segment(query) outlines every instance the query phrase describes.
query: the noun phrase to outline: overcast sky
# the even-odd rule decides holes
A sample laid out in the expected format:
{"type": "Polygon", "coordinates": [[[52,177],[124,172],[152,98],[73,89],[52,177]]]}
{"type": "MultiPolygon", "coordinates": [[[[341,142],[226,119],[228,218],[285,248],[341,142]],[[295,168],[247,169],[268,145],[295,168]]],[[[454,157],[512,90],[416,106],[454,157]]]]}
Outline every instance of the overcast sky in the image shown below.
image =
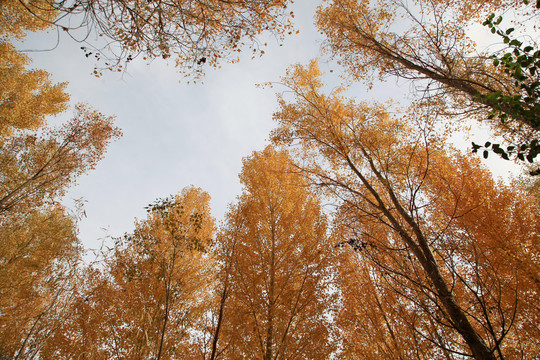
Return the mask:
{"type": "MultiPolygon", "coordinates": [[[[122,129],[124,136],[111,145],[105,157],[92,172],[80,178],[65,198],[66,204],[72,207],[72,199],[81,198],[85,200],[86,217],[80,223],[80,237],[87,248],[97,248],[105,236],[119,236],[132,230],[134,219],[145,217],[144,207],[156,199],[177,193],[185,186],[194,185],[202,188],[211,195],[213,214],[218,220],[222,219],[228,204],[234,201],[241,189],[238,179],[242,158],[265,147],[270,130],[274,127],[271,114],[277,110],[275,94],[279,89],[259,89],[256,84],[279,80],[289,65],[296,63],[305,63],[319,56],[322,38],[313,24],[313,17],[318,0],[297,0],[292,8],[300,34],[288,37],[281,47],[272,38],[262,40],[270,43],[264,56],[253,60],[247,55],[241,56],[241,62],[234,64],[223,64],[221,69],[207,72],[202,84],[188,84],[173,66],[163,61],[155,61],[149,65],[137,60],[131,63],[126,74],[106,73],[100,79],[91,75],[94,63],[85,57],[79,44],[69,39],[61,39],[58,47],[52,51],[31,52],[34,67],[49,70],[55,82],[69,82],[68,91],[71,95],[72,103],[85,102],[106,115],[116,115],[116,125],[122,129]]],[[[385,100],[409,89],[408,84],[401,91],[393,81],[369,93],[360,86],[355,87],[354,95],[364,99],[372,98],[385,100]]],[[[31,34],[20,49],[50,49],[56,42],[56,32],[45,34],[31,34]]],[[[323,71],[337,68],[331,62],[320,64],[323,71]]],[[[331,86],[339,86],[339,81],[335,76],[330,79],[331,86]]]]}

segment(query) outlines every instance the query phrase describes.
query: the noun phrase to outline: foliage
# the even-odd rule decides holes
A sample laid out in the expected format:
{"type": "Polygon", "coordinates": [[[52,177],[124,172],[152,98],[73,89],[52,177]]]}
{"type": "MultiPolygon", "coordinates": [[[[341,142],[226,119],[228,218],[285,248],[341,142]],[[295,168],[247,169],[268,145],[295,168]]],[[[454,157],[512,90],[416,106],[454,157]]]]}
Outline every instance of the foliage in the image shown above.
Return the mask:
{"type": "Polygon", "coordinates": [[[26,32],[30,32],[44,30],[50,27],[50,23],[59,15],[54,10],[54,3],[38,0],[19,1],[17,0],[2,0],[0,3],[0,42],[10,39],[22,40],[26,34],[26,32]]]}
{"type": "Polygon", "coordinates": [[[29,58],[17,51],[8,43],[0,41],[0,84],[0,139],[12,134],[17,129],[27,129],[34,130],[44,125],[45,116],[55,115],[66,109],[69,97],[65,92],[66,83],[52,84],[48,73],[42,70],[29,70],[25,68],[29,63],[29,58]]]}
{"type": "Polygon", "coordinates": [[[2,79],[0,86],[0,213],[12,210],[23,212],[59,198],[78,176],[92,169],[103,156],[109,143],[120,137],[121,131],[113,125],[113,118],[105,116],[86,105],[80,104],[75,107],[75,113],[72,119],[60,128],[46,128],[45,120],[47,116],[59,114],[66,109],[69,97],[65,92],[65,83],[52,85],[49,79],[49,74],[41,70],[27,70],[29,59],[8,43],[0,42],[0,75],[2,79]]]}
{"type": "MultiPolygon", "coordinates": [[[[499,25],[502,21],[502,15],[496,18],[493,12],[483,24],[490,28],[491,32],[499,35],[508,46],[508,51],[501,56],[491,55],[495,67],[503,67],[505,73],[513,78],[515,82],[515,86],[519,88],[520,92],[512,96],[503,94],[499,91],[484,96],[484,101],[488,103],[492,109],[489,114],[489,118],[498,117],[503,124],[510,118],[518,119],[533,129],[538,129],[540,125],[540,73],[540,50],[535,50],[531,45],[524,46],[523,42],[510,37],[516,28],[510,28],[504,31],[500,29],[499,25]]],[[[489,149],[490,144],[494,153],[499,155],[504,159],[508,161],[513,154],[518,160],[532,163],[540,152],[540,146],[538,146],[538,137],[524,143],[501,148],[500,144],[485,143],[484,148],[489,149]]],[[[473,152],[477,152],[483,146],[473,143],[473,152]]],[[[533,176],[540,174],[540,170],[537,169],[529,172],[533,176]]],[[[483,150],[484,158],[488,157],[489,151],[483,150]]],[[[540,3],[537,3],[536,8],[540,8],[540,3]]]]}
{"type": "MultiPolygon", "coordinates": [[[[511,30],[507,33],[497,29],[500,20],[491,15],[486,22],[510,47],[510,52],[501,56],[478,51],[467,31],[472,23],[485,18],[490,12],[513,8],[521,8],[521,1],[489,1],[480,3],[468,1],[438,0],[417,1],[412,4],[396,0],[383,0],[371,3],[352,0],[335,0],[325,7],[319,9],[317,20],[318,26],[327,36],[327,51],[336,56],[354,78],[372,84],[374,72],[382,78],[391,76],[414,81],[416,94],[422,103],[434,105],[439,113],[453,120],[464,115],[487,121],[515,147],[527,143],[528,154],[535,156],[535,148],[530,142],[537,137],[538,92],[537,53],[532,46],[523,46],[522,42],[509,37],[511,30]],[[494,121],[495,113],[502,121],[494,121]]],[[[496,153],[507,153],[500,146],[496,153]]],[[[532,18],[537,13],[533,10],[532,18]]]]}
{"type": "Polygon", "coordinates": [[[237,203],[230,210],[218,240],[231,250],[230,256],[223,261],[230,262],[229,291],[224,310],[225,314],[220,347],[224,359],[250,358],[273,359],[328,359],[336,347],[331,341],[332,332],[328,319],[333,301],[327,290],[330,259],[329,245],[326,241],[326,218],[323,214],[318,200],[309,190],[304,179],[296,174],[287,154],[268,148],[245,159],[240,177],[244,190],[237,203]]]}
{"type": "MultiPolygon", "coordinates": [[[[367,272],[372,279],[362,279],[381,291],[377,295],[383,305],[373,310],[381,322],[385,316],[396,320],[387,325],[385,331],[393,332],[397,338],[388,333],[380,340],[391,342],[370,345],[384,347],[400,351],[403,359],[417,352],[428,358],[469,356],[478,359],[501,359],[507,354],[534,354],[538,347],[536,330],[527,329],[531,314],[538,306],[538,301],[531,301],[531,295],[539,293],[535,274],[529,270],[537,267],[538,236],[531,203],[514,189],[493,182],[489,174],[478,163],[448,148],[431,127],[412,115],[400,119],[389,115],[381,104],[358,104],[343,97],[339,92],[326,96],[319,92],[323,85],[317,65],[313,62],[306,68],[294,66],[282,80],[295,97],[291,103],[280,98],[280,111],[274,115],[280,126],[272,136],[277,143],[297,145],[301,171],[337,201],[338,209],[335,232],[338,239],[356,239],[359,262],[368,262],[359,267],[358,277],[367,272]]],[[[346,296],[359,297],[354,284],[341,282],[346,296]]],[[[360,316],[360,310],[347,307],[352,301],[344,300],[344,316],[360,316]]]]}
{"type": "Polygon", "coordinates": [[[493,55],[491,56],[494,66],[503,66],[505,73],[513,78],[516,86],[522,91],[514,96],[504,96],[499,92],[486,95],[486,101],[489,102],[492,109],[490,116],[493,117],[498,115],[503,124],[509,116],[520,119],[532,128],[536,128],[540,126],[540,104],[538,101],[540,94],[540,81],[538,74],[540,67],[540,50],[535,51],[533,46],[524,46],[522,42],[516,39],[510,38],[510,34],[516,29],[510,28],[503,32],[498,26],[502,20],[502,16],[500,16],[494,21],[495,15],[493,12],[483,24],[489,27],[492,33],[497,33],[509,47],[510,51],[501,56],[493,55]],[[500,104],[507,104],[509,107],[508,113],[501,113],[503,109],[500,104]]]}
{"type": "Polygon", "coordinates": [[[78,309],[70,321],[63,324],[48,347],[44,351],[48,354],[55,354],[56,359],[70,359],[85,356],[94,359],[108,359],[116,357],[140,359],[185,359],[190,347],[191,332],[196,331],[196,320],[208,309],[206,300],[212,263],[200,250],[208,245],[214,231],[214,222],[209,213],[209,195],[198,188],[185,188],[178,196],[159,201],[149,206],[147,219],[136,222],[134,232],[118,240],[111,256],[106,262],[106,266],[101,275],[97,270],[89,269],[86,276],[90,282],[77,305],[78,309]]]}
{"type": "Polygon", "coordinates": [[[0,172],[0,277],[2,281],[0,293],[0,335],[1,351],[10,358],[19,359],[35,357],[48,340],[51,334],[69,316],[78,276],[77,266],[81,250],[78,242],[76,218],[58,204],[59,198],[75,180],[79,176],[93,167],[102,157],[110,140],[119,136],[119,131],[112,124],[111,120],[85,106],[78,106],[76,117],[62,128],[36,131],[17,131],[14,135],[2,138],[0,149],[0,162],[2,166],[0,172]]]}
{"type": "Polygon", "coordinates": [[[112,119],[84,105],[76,105],[74,118],[59,128],[45,127],[47,116],[55,115],[65,110],[69,97],[65,92],[65,84],[52,84],[47,73],[40,70],[28,70],[29,59],[5,41],[5,31],[11,31],[12,36],[21,37],[25,29],[36,29],[41,27],[32,23],[35,18],[11,13],[17,6],[14,2],[0,2],[0,11],[12,14],[10,19],[0,18],[0,94],[0,357],[14,359],[34,359],[48,343],[53,332],[70,317],[80,275],[78,266],[82,251],[77,235],[78,214],[73,214],[59,204],[60,198],[76,178],[94,167],[103,156],[109,143],[120,136],[120,132],[113,124],[112,119]]]}
{"type": "MultiPolygon", "coordinates": [[[[219,62],[225,58],[235,62],[236,54],[245,47],[250,47],[254,53],[264,53],[256,37],[264,31],[270,32],[280,38],[291,31],[291,23],[287,20],[286,7],[292,1],[286,0],[270,0],[266,1],[248,0],[225,1],[219,0],[177,0],[169,2],[139,0],[133,1],[113,0],[73,1],[69,2],[46,0],[24,1],[6,0],[10,7],[0,7],[3,16],[11,15],[14,20],[26,23],[30,13],[33,22],[42,25],[56,26],[85,45],[81,47],[87,57],[92,55],[98,62],[94,73],[99,76],[104,69],[122,71],[130,61],[141,55],[146,59],[173,57],[176,66],[187,75],[201,76],[205,66],[218,67],[219,62]],[[94,34],[98,34],[101,40],[90,43],[88,39],[94,34]],[[82,28],[84,35],[79,36],[82,28]]],[[[10,23],[4,26],[11,30],[10,23]]],[[[32,26],[27,30],[36,30],[32,26]]]]}
{"type": "Polygon", "coordinates": [[[112,125],[112,117],[106,117],[98,112],[84,105],[76,105],[74,119],[57,129],[49,129],[36,132],[19,132],[9,137],[0,144],[0,162],[2,166],[0,173],[0,213],[13,210],[20,211],[33,207],[38,207],[61,196],[77,177],[93,168],[103,156],[110,141],[120,136],[120,130],[112,125]]]}
{"type": "Polygon", "coordinates": [[[79,26],[101,35],[107,45],[82,46],[86,55],[104,61],[104,68],[119,70],[140,54],[150,59],[174,57],[178,68],[197,77],[205,65],[216,66],[248,45],[259,52],[258,34],[267,30],[282,38],[290,29],[285,10],[289,0],[203,0],[150,1],[94,0],[90,1],[0,0],[0,293],[0,359],[226,359],[259,358],[266,360],[293,359],[533,359],[540,351],[540,252],[538,191],[523,195],[517,187],[496,183],[479,163],[448,147],[423,105],[451,119],[459,112],[490,120],[519,145],[473,144],[487,158],[489,149],[507,159],[512,156],[532,162],[540,151],[537,138],[540,53],[498,28],[502,18],[489,17],[485,24],[512,49],[504,54],[477,54],[464,24],[480,20],[490,12],[521,5],[519,0],[460,1],[456,0],[418,0],[410,5],[400,0],[330,0],[318,10],[317,24],[328,37],[326,49],[343,63],[354,78],[372,83],[373,75],[401,77],[425,85],[411,110],[401,116],[389,114],[384,104],[356,102],[345,97],[341,88],[326,96],[317,63],[292,67],[282,81],[290,92],[279,97],[278,126],[271,137],[280,150],[271,146],[244,159],[240,180],[244,190],[231,207],[215,239],[208,194],[194,186],[148,205],[146,219],[137,220],[133,231],[116,240],[100,267],[80,267],[81,247],[77,238],[77,218],[57,202],[78,177],[94,167],[120,133],[110,118],[84,105],[76,105],[73,119],[60,128],[45,128],[45,118],[65,110],[68,99],[64,84],[52,84],[46,71],[28,70],[28,59],[7,42],[24,37],[25,32],[56,26],[73,35],[79,26]],[[335,206],[330,228],[320,200],[322,195],[335,206]]]}
{"type": "Polygon", "coordinates": [[[34,356],[47,340],[51,333],[67,315],[76,272],[76,264],[79,260],[80,245],[77,238],[76,221],[61,207],[57,205],[49,208],[28,210],[25,214],[9,212],[0,214],[0,299],[0,353],[11,359],[26,359],[34,356]]]}

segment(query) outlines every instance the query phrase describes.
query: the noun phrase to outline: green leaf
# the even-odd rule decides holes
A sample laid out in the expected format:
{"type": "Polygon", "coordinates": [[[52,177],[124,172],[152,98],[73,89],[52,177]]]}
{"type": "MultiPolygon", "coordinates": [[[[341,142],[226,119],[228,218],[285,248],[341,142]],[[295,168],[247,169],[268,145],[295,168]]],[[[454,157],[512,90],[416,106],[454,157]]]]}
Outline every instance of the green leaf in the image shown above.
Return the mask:
{"type": "Polygon", "coordinates": [[[512,28],[510,28],[505,31],[506,35],[508,35],[514,31],[516,29],[512,28]]]}
{"type": "Polygon", "coordinates": [[[483,156],[486,160],[488,158],[488,154],[489,154],[487,150],[484,150],[483,152],[483,156]]]}

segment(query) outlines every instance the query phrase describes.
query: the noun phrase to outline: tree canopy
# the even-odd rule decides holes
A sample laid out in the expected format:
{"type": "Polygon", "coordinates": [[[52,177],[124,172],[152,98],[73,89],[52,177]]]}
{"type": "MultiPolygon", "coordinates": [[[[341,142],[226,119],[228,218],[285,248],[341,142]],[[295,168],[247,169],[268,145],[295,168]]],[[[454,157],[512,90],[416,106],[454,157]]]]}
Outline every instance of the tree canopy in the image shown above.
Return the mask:
{"type": "Polygon", "coordinates": [[[206,66],[217,67],[222,60],[236,61],[236,53],[248,47],[255,53],[265,53],[260,48],[264,46],[257,37],[266,31],[280,38],[293,31],[286,8],[293,1],[287,0],[270,0],[266,1],[238,0],[233,1],[211,0],[139,1],[106,0],[88,1],[77,0],[72,2],[41,0],[24,1],[4,0],[1,6],[3,18],[0,23],[0,36],[20,38],[28,31],[34,31],[49,27],[55,27],[83,44],[81,48],[87,57],[92,56],[96,61],[95,74],[99,76],[104,69],[122,71],[132,60],[140,55],[149,60],[156,58],[171,59],[183,74],[199,77],[206,66]],[[97,35],[100,39],[92,41],[93,35],[97,35]]]}
{"type": "Polygon", "coordinates": [[[331,248],[326,240],[326,218],[322,212],[318,199],[310,193],[304,179],[296,173],[287,154],[267,148],[245,159],[240,177],[245,189],[237,204],[230,209],[219,240],[232,251],[224,261],[230,262],[228,285],[229,293],[225,305],[225,321],[223,329],[222,344],[224,359],[248,358],[273,359],[327,359],[337,346],[331,342],[331,325],[325,314],[330,313],[334,297],[325,290],[330,284],[329,271],[331,248]]]}
{"type": "Polygon", "coordinates": [[[183,73],[200,76],[205,66],[214,66],[251,46],[253,53],[261,52],[258,36],[268,30],[280,39],[292,30],[286,0],[252,0],[96,1],[0,0],[0,320],[0,359],[110,359],[203,360],[382,359],[477,360],[536,359],[540,351],[540,213],[538,188],[524,189],[518,181],[497,181],[479,159],[450,145],[448,124],[470,117],[491,123],[492,135],[509,142],[473,144],[473,149],[533,163],[540,151],[538,109],[540,55],[534,37],[518,40],[519,24],[505,30],[502,22],[508,10],[522,11],[535,22],[540,5],[518,0],[461,1],[453,0],[378,1],[329,0],[319,7],[315,21],[327,38],[323,49],[344,66],[347,76],[370,86],[390,76],[413,82],[411,102],[401,108],[375,101],[357,101],[342,85],[329,92],[317,61],[290,66],[281,80],[270,145],[245,157],[239,177],[242,189],[218,225],[210,210],[210,194],[192,185],[171,196],[155,200],[124,235],[106,238],[93,263],[87,261],[78,226],[85,210],[67,208],[61,199],[80,177],[95,168],[111,143],[122,135],[112,118],[84,104],[74,105],[72,118],[54,127],[46,121],[70,108],[66,82],[55,84],[48,72],[29,68],[31,61],[12,44],[30,32],[55,26],[73,36],[93,34],[103,39],[81,49],[104,63],[100,68],[121,69],[137,56],[172,58],[183,73]],[[469,30],[473,23],[482,24],[502,40],[501,51],[478,51],[469,30]]]}
{"type": "MultiPolygon", "coordinates": [[[[427,341],[423,346],[414,343],[413,353],[419,351],[429,358],[459,354],[480,359],[502,359],[504,353],[517,353],[528,347],[503,340],[522,337],[521,310],[526,323],[530,313],[527,307],[538,308],[537,303],[530,300],[530,291],[537,294],[536,275],[524,269],[539,266],[533,257],[525,256],[513,263],[509,255],[515,252],[528,253],[528,246],[523,241],[525,234],[516,233],[524,220],[522,216],[534,210],[529,202],[513,189],[494,182],[475,160],[441,145],[445,143],[433,132],[429,122],[420,127],[418,122],[392,116],[378,104],[358,104],[345,98],[338,92],[328,96],[321,93],[322,83],[317,65],[314,61],[308,67],[294,66],[282,81],[296,97],[291,103],[280,98],[280,111],[274,116],[281,125],[274,134],[275,142],[298,145],[300,169],[339,203],[334,231],[359,254],[360,261],[368,261],[358,269],[369,268],[363,273],[369,286],[380,286],[382,300],[375,298],[368,301],[385,301],[388,296],[396,301],[386,310],[385,317],[398,317],[410,329],[401,334],[410,337],[404,341],[391,338],[390,348],[400,348],[402,358],[407,358],[407,348],[396,342],[427,341]],[[397,312],[391,316],[389,308],[397,312]]],[[[537,243],[537,232],[531,228],[532,243],[537,243]]],[[[388,323],[388,332],[399,332],[388,323]]]]}
{"type": "Polygon", "coordinates": [[[499,32],[506,45],[503,55],[478,48],[471,37],[470,24],[481,23],[490,25],[493,33],[503,17],[495,20],[495,15],[489,13],[512,8],[530,13],[533,19],[538,16],[538,6],[518,1],[488,1],[480,3],[467,1],[439,0],[417,1],[411,4],[396,0],[385,0],[374,2],[336,0],[320,8],[317,17],[317,25],[327,36],[326,51],[338,58],[353,78],[371,85],[375,76],[382,78],[390,76],[413,81],[419,101],[435,105],[441,114],[447,114],[452,119],[460,118],[459,114],[490,122],[507,140],[514,147],[504,150],[497,145],[492,149],[508,160],[508,154],[517,153],[514,149],[523,145],[521,160],[530,153],[530,163],[537,154],[536,143],[531,145],[532,140],[538,139],[538,88],[540,83],[537,70],[539,53],[534,32],[529,32],[529,45],[509,37],[514,28],[499,32]]]}

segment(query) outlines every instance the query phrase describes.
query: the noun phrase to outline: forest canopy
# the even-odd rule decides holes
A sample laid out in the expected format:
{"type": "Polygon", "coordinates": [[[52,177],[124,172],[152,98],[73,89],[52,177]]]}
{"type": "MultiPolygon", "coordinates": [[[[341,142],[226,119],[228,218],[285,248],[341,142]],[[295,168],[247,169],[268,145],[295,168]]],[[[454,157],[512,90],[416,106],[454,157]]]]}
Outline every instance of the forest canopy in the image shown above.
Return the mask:
{"type": "MultiPolygon", "coordinates": [[[[184,75],[202,77],[207,66],[219,67],[223,61],[236,61],[236,52],[263,53],[262,33],[269,33],[284,42],[293,31],[291,1],[228,0],[120,1],[0,0],[0,359],[260,359],[264,360],[317,359],[477,359],[481,360],[536,359],[540,351],[540,214],[536,157],[540,152],[539,125],[540,53],[536,40],[540,3],[523,0],[458,1],[454,0],[377,1],[329,0],[319,5],[313,21],[325,38],[321,49],[329,58],[298,64],[281,64],[284,76],[272,86],[279,91],[268,144],[245,155],[239,175],[240,191],[219,222],[212,213],[210,194],[196,185],[180,185],[177,193],[154,200],[122,235],[107,237],[91,262],[79,229],[86,215],[84,207],[70,208],[64,204],[66,193],[103,160],[112,143],[122,138],[115,119],[84,103],[70,104],[69,85],[33,65],[16,44],[31,32],[57,29],[82,42],[83,56],[96,58],[95,75],[105,69],[120,70],[137,57],[169,59],[184,75]],[[361,83],[367,94],[380,82],[393,78],[410,84],[407,103],[397,106],[370,98],[361,100],[347,85],[361,83]],[[495,179],[476,152],[487,158],[492,152],[517,169],[524,161],[531,165],[518,179],[495,179]],[[470,119],[486,125],[492,140],[460,151],[450,138],[465,135],[470,119]],[[482,50],[475,44],[475,26],[485,29],[499,45],[482,50]],[[342,86],[320,69],[329,64],[342,71],[342,86]]],[[[146,141],[139,147],[148,152],[161,145],[146,141]]]]}

